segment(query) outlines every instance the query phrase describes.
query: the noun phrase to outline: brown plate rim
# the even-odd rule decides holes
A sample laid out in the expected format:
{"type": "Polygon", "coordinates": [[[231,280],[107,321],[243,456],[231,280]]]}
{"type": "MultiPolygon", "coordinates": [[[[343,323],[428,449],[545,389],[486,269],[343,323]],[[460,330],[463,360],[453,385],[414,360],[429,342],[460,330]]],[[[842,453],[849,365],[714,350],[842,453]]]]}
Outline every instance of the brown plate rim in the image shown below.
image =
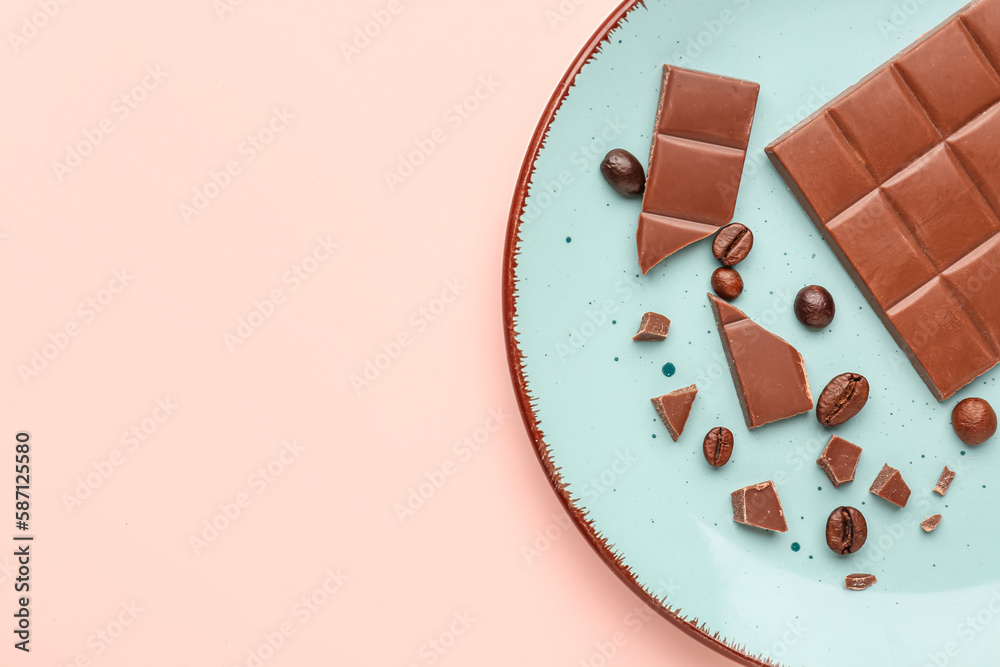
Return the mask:
{"type": "Polygon", "coordinates": [[[518,344],[516,328],[515,278],[517,244],[523,210],[537,159],[551,124],[580,72],[632,11],[645,4],[644,0],[623,0],[592,36],[574,60],[555,89],[535,129],[520,170],[508,219],[502,273],[502,302],[505,344],[509,369],[522,419],[542,468],[559,499],[577,527],[604,562],[649,606],[690,636],[738,663],[755,667],[777,667],[777,663],[772,662],[761,656],[752,656],[742,647],[715,633],[697,619],[688,620],[681,616],[681,610],[672,608],[665,599],[657,596],[643,587],[623,559],[597,530],[570,493],[554,462],[534,411],[523,368],[523,355],[518,344]]]}

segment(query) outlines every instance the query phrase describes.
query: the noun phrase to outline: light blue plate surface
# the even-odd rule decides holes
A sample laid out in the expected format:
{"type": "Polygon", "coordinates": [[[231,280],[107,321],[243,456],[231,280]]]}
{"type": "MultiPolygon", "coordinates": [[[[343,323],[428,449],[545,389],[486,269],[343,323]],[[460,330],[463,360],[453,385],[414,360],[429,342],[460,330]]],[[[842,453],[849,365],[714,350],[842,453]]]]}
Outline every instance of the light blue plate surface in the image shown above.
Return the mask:
{"type": "Polygon", "coordinates": [[[999,665],[1000,631],[1000,442],[965,448],[950,429],[950,411],[957,401],[977,394],[998,405],[997,371],[990,372],[941,405],[935,401],[764,156],[763,146],[961,7],[952,1],[653,0],[634,9],[579,76],[552,124],[537,161],[516,248],[516,338],[531,400],[552,459],[575,502],[647,590],[688,619],[696,618],[728,643],[783,665],[999,665]],[[761,91],[735,218],[755,231],[755,249],[740,267],[747,289],[734,304],[797,347],[804,357],[814,397],[839,372],[858,371],[871,381],[871,399],[861,414],[835,432],[865,448],[855,482],[835,490],[814,461],[830,435],[810,413],[749,432],[744,423],[705,292],[715,263],[708,240],[686,248],[641,277],[636,263],[635,232],[640,203],[614,194],[600,176],[599,163],[607,149],[622,146],[646,162],[664,62],[760,82],[761,91]],[[790,527],[786,534],[764,533],[732,522],[730,491],[765,480],[775,480],[790,527]],[[864,512],[871,532],[865,547],[854,556],[835,556],[824,543],[825,518],[838,505],[854,505],[864,512]],[[837,299],[837,317],[829,330],[814,334],[799,324],[790,311],[795,292],[809,282],[825,285],[837,299]],[[700,390],[682,438],[672,443],[648,399],[692,383],[700,390]],[[869,485],[885,462],[899,468],[914,493],[903,511],[868,493],[869,485]],[[727,425],[737,437],[734,457],[725,468],[711,469],[701,455],[701,439],[715,425],[727,425]],[[673,320],[667,342],[639,344],[630,340],[646,310],[661,312],[673,320]],[[865,592],[844,591],[845,574],[875,572],[880,582],[865,592]],[[931,493],[944,464],[960,472],[946,499],[931,493]],[[945,517],[936,533],[924,534],[918,522],[936,512],[945,517]],[[660,369],[669,362],[677,369],[671,378],[660,369]]]}

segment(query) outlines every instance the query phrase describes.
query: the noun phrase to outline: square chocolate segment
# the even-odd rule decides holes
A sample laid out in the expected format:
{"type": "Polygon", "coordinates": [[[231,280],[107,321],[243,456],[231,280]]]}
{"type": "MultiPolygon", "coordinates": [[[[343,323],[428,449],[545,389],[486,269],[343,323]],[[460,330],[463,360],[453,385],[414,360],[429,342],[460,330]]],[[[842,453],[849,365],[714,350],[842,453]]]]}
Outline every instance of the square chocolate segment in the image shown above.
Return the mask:
{"type": "Polygon", "coordinates": [[[1000,70],[1000,4],[988,2],[981,2],[971,8],[963,14],[962,19],[967,28],[993,65],[995,69],[1000,70]]]}
{"type": "Polygon", "coordinates": [[[759,88],[756,84],[677,67],[670,67],[670,76],[665,77],[662,92],[664,104],[657,120],[656,133],[675,136],[741,150],[745,150],[748,144],[759,88]]]}
{"type": "Polygon", "coordinates": [[[942,27],[897,60],[896,66],[936,126],[945,134],[953,133],[970,120],[1000,99],[1000,79],[978,45],[960,20],[953,20],[942,27]]]}
{"type": "Polygon", "coordinates": [[[975,181],[994,211],[1000,211],[1000,103],[949,138],[948,144],[966,171],[975,181]]]}
{"type": "Polygon", "coordinates": [[[886,69],[877,74],[830,107],[830,115],[859,153],[871,172],[879,182],[883,182],[939,141],[940,136],[919,104],[892,69],[886,69]]]}
{"type": "Polygon", "coordinates": [[[768,147],[772,160],[796,196],[816,222],[827,222],[868,193],[876,186],[875,181],[841,131],[825,112],[800,125],[794,133],[768,147]]]}
{"type": "Polygon", "coordinates": [[[708,233],[714,232],[716,227],[723,226],[732,220],[736,198],[722,196],[731,183],[739,183],[744,163],[745,151],[661,134],[654,139],[653,150],[659,162],[676,165],[683,165],[683,169],[651,169],[647,180],[643,211],[709,225],[708,233]]]}
{"type": "Polygon", "coordinates": [[[941,145],[911,165],[883,186],[883,190],[907,223],[927,255],[940,271],[946,268],[999,231],[1000,225],[987,202],[981,196],[977,188],[954,159],[946,146],[941,145]]]}
{"type": "Polygon", "coordinates": [[[839,247],[849,264],[867,287],[875,301],[884,309],[890,307],[935,275],[935,269],[896,212],[881,193],[877,190],[839,216],[827,226],[828,234],[839,247]]]}
{"type": "Polygon", "coordinates": [[[1000,361],[1000,303],[989,297],[1000,274],[1000,88],[1000,0],[976,0],[767,147],[765,152],[937,399],[944,400],[1000,361]]]}
{"type": "Polygon", "coordinates": [[[899,333],[906,332],[907,354],[921,365],[926,381],[946,396],[952,395],[969,381],[990,369],[998,360],[991,348],[982,338],[976,327],[941,278],[935,278],[888,312],[889,320],[899,333]]]}

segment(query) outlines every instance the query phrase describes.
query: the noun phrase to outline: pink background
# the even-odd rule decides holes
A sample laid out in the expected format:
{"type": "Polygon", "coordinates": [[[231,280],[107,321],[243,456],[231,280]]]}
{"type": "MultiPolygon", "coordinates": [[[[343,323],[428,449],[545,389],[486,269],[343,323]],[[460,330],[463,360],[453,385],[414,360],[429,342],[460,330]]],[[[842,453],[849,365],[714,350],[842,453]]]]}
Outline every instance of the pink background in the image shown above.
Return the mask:
{"type": "Polygon", "coordinates": [[[730,665],[643,607],[571,527],[537,463],[516,408],[501,335],[500,270],[508,207],[527,144],[556,82],[618,0],[509,0],[505,2],[184,0],[162,4],[118,0],[9,0],[0,14],[5,121],[0,196],[0,300],[5,318],[0,413],[0,530],[0,664],[135,666],[220,665],[730,665]],[[14,435],[31,433],[31,654],[13,650],[14,435]],[[391,187],[384,176],[421,145],[434,151],[391,187]],[[373,36],[343,51],[367,25],[373,36]]]}

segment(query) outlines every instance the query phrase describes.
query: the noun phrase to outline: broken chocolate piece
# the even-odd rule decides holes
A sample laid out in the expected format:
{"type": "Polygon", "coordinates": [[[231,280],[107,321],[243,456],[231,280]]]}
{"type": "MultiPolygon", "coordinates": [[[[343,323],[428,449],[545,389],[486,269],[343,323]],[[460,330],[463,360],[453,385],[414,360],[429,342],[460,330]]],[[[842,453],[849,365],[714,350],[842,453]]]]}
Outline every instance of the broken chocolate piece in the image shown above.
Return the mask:
{"type": "Polygon", "coordinates": [[[814,405],[802,357],[793,346],[749,319],[745,313],[709,293],[716,321],[735,387],[748,428],[755,428],[768,423],[810,411],[814,405]]]}
{"type": "Polygon", "coordinates": [[[845,576],[845,588],[848,590],[859,591],[867,588],[877,582],[875,575],[863,573],[856,573],[845,576]]]}
{"type": "Polygon", "coordinates": [[[935,530],[939,525],[942,519],[942,515],[936,514],[924,520],[920,525],[925,532],[929,533],[935,530]]]}
{"type": "Polygon", "coordinates": [[[770,160],[937,400],[945,399],[1000,362],[1000,303],[993,288],[984,289],[1000,257],[1000,47],[1000,13],[998,0],[981,0],[966,7],[765,148],[770,160]]]}
{"type": "Polygon", "coordinates": [[[956,473],[945,466],[937,484],[932,490],[942,496],[946,494],[950,486],[956,475],[956,473]]]}
{"type": "Polygon", "coordinates": [[[732,220],[759,90],[759,84],[672,66],[666,64],[663,68],[661,90],[649,160],[648,175],[637,232],[637,246],[640,268],[644,274],[669,255],[692,243],[710,236],[732,220]]]}
{"type": "Polygon", "coordinates": [[[632,341],[663,341],[667,337],[670,324],[670,320],[664,316],[654,312],[647,312],[642,317],[638,331],[632,341]]]}
{"type": "Polygon", "coordinates": [[[772,480],[740,489],[731,493],[734,520],[738,523],[770,531],[787,532],[787,527],[780,501],[772,480]]]}
{"type": "Polygon", "coordinates": [[[651,399],[654,406],[660,418],[666,427],[673,440],[677,441],[683,431],[697,393],[697,385],[690,386],[677,390],[665,395],[651,399]]]}
{"type": "Polygon", "coordinates": [[[824,471],[835,488],[854,480],[857,466],[862,452],[862,448],[839,437],[833,435],[816,462],[824,471]]]}
{"type": "Polygon", "coordinates": [[[871,493],[889,501],[900,507],[905,507],[911,492],[898,470],[884,463],[884,466],[870,488],[871,493]]]}

